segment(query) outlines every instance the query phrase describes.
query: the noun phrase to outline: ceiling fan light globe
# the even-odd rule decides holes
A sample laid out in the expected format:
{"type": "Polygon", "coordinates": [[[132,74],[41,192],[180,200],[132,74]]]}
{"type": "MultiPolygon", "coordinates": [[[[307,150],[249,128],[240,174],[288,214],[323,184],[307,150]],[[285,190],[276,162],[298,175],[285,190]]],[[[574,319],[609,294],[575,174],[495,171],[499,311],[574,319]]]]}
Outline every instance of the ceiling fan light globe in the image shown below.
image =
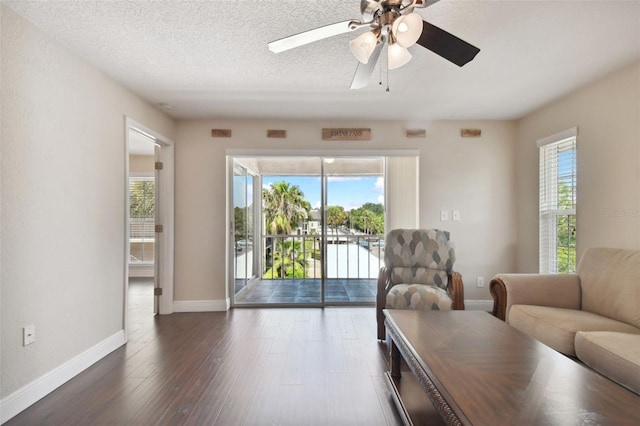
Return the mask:
{"type": "Polygon", "coordinates": [[[406,48],[410,47],[416,43],[422,33],[423,27],[423,21],[421,15],[415,12],[409,14],[400,16],[393,22],[392,31],[397,43],[401,46],[406,48]]]}
{"type": "Polygon", "coordinates": [[[349,42],[349,46],[351,51],[358,60],[359,61],[364,64],[367,64],[377,44],[377,37],[374,33],[369,31],[362,34],[349,42]]]}
{"type": "Polygon", "coordinates": [[[405,48],[396,43],[388,45],[388,69],[395,69],[401,67],[409,62],[413,58],[409,51],[405,48]]]}

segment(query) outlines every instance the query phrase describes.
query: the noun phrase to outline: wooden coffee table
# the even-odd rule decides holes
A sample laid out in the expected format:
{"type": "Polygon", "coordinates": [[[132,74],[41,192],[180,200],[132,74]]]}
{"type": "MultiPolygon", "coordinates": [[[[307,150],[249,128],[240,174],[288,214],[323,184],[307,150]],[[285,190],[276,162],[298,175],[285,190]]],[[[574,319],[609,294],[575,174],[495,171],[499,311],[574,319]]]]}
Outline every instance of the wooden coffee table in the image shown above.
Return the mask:
{"type": "Polygon", "coordinates": [[[485,312],[475,311],[432,311],[384,310],[385,322],[391,340],[390,371],[386,374],[400,412],[407,424],[433,424],[433,413],[438,413],[443,424],[458,425],[623,425],[640,424],[640,397],[573,360],[559,353],[485,312]],[[412,374],[407,370],[401,375],[402,358],[412,374]]]}

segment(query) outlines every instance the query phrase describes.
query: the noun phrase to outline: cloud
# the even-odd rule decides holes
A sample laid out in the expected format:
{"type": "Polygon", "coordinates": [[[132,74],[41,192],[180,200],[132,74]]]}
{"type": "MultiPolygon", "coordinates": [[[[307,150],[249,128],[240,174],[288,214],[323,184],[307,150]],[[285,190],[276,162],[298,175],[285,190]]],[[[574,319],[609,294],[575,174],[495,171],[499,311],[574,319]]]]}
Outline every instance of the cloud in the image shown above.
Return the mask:
{"type": "Polygon", "coordinates": [[[378,177],[375,183],[374,189],[376,193],[377,192],[384,194],[384,178],[382,177],[378,177]]]}
{"type": "Polygon", "coordinates": [[[378,198],[378,202],[382,204],[384,204],[384,195],[379,195],[378,198]]]}

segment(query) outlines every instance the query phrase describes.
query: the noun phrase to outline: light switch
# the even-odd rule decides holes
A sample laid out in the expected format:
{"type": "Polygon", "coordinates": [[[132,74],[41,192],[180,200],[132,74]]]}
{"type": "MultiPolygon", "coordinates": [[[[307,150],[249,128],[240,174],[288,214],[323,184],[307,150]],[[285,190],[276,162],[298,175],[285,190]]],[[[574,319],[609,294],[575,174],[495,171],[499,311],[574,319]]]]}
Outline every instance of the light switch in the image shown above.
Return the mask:
{"type": "Polygon", "coordinates": [[[455,221],[460,221],[460,211],[456,210],[453,210],[452,213],[452,220],[455,221]]]}
{"type": "Polygon", "coordinates": [[[444,222],[449,220],[449,212],[446,210],[442,210],[440,214],[440,220],[444,222]]]}

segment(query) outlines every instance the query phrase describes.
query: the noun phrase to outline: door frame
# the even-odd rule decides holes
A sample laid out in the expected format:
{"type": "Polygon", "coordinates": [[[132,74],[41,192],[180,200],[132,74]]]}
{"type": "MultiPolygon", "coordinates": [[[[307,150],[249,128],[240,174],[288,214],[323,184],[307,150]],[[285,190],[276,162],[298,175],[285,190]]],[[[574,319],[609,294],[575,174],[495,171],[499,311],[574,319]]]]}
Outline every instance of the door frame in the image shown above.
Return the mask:
{"type": "MultiPolygon", "coordinates": [[[[234,277],[234,271],[232,258],[234,254],[232,237],[234,216],[233,212],[233,159],[240,157],[301,157],[335,158],[346,157],[385,157],[384,171],[385,177],[384,195],[385,199],[385,229],[388,229],[390,212],[388,208],[389,192],[389,179],[388,164],[387,157],[416,157],[416,168],[419,168],[420,149],[397,149],[393,150],[381,149],[341,150],[326,150],[322,149],[314,150],[270,149],[226,149],[227,182],[226,187],[227,195],[226,222],[229,226],[225,239],[226,270],[225,274],[227,299],[227,305],[231,307],[244,306],[235,304],[233,291],[234,277]]],[[[300,305],[305,307],[322,306],[327,306],[325,302],[325,282],[323,278],[322,288],[321,303],[300,305]]],[[[325,183],[322,183],[323,227],[326,227],[325,206],[326,202],[325,183]]],[[[415,184],[416,191],[415,196],[415,206],[419,205],[418,191],[419,183],[418,169],[416,169],[415,184]]],[[[418,211],[416,207],[415,212],[416,228],[418,225],[418,211]]],[[[326,229],[324,229],[323,238],[326,238],[326,229]]],[[[326,241],[323,240],[322,246],[326,247],[326,241]]],[[[322,256],[326,259],[326,250],[322,256]]],[[[322,275],[326,276],[326,268],[322,275]]],[[[325,262],[323,268],[327,267],[325,262]]],[[[321,163],[323,168],[325,163],[321,163]]]]}
{"type": "Polygon", "coordinates": [[[159,202],[156,206],[156,218],[163,226],[163,232],[156,234],[158,255],[157,254],[158,263],[156,267],[157,275],[154,279],[158,279],[164,293],[159,297],[158,314],[163,315],[173,313],[174,273],[174,180],[175,174],[174,161],[175,155],[174,142],[162,135],[125,115],[124,129],[125,133],[125,201],[124,219],[125,227],[124,290],[123,299],[123,328],[127,339],[128,299],[128,291],[129,273],[128,269],[130,232],[129,227],[129,134],[130,130],[139,132],[144,134],[157,143],[160,148],[157,161],[163,162],[162,177],[159,187],[159,202]]]}

